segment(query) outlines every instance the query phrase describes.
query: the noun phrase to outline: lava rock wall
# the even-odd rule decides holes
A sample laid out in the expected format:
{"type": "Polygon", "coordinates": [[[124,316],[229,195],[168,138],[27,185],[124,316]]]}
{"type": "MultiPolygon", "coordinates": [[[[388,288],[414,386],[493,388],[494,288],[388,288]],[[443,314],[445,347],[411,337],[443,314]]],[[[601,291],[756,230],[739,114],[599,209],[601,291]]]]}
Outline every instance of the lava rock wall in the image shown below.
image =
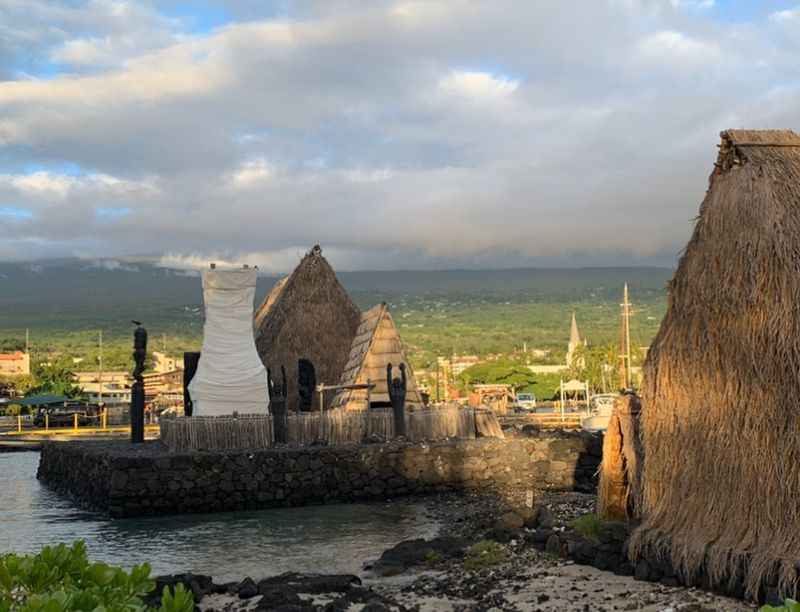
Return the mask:
{"type": "Polygon", "coordinates": [[[225,511],[355,501],[374,500],[460,489],[496,491],[519,488],[593,491],[602,448],[602,437],[578,433],[527,438],[460,440],[430,443],[395,442],[345,447],[318,447],[233,451],[170,453],[158,442],[135,446],[124,443],[77,442],[45,444],[41,454],[38,478],[52,488],[76,499],[84,506],[102,510],[116,517],[161,514],[225,511]]]}

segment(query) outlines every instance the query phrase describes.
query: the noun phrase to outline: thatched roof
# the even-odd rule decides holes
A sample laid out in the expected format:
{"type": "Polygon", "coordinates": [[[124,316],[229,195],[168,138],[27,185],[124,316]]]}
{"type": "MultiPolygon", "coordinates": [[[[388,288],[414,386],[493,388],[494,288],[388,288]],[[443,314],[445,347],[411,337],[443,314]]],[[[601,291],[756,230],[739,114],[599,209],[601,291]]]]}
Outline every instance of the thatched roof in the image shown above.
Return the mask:
{"type": "Polygon", "coordinates": [[[719,156],[691,238],[669,285],[668,309],[645,362],[641,425],[644,465],[638,491],[644,522],[633,538],[632,552],[667,553],[689,578],[702,567],[717,581],[742,573],[750,595],[755,595],[765,575],[779,575],[782,588],[791,590],[798,580],[796,561],[800,561],[800,435],[800,317],[796,306],[800,303],[800,137],[792,131],[723,131],[719,156]]]}
{"type": "MultiPolygon", "coordinates": [[[[422,407],[423,403],[410,365],[406,359],[399,334],[386,304],[381,304],[363,313],[358,329],[352,343],[348,359],[339,384],[365,384],[368,380],[377,386],[371,391],[370,402],[376,404],[390,405],[386,377],[386,367],[390,362],[393,366],[392,377],[400,377],[399,365],[405,363],[407,380],[406,407],[412,409],[422,407]]],[[[336,395],[331,405],[335,408],[360,409],[366,408],[366,390],[343,390],[336,395]]]]}
{"type": "MultiPolygon", "coordinates": [[[[331,266],[323,256],[320,248],[316,246],[306,254],[291,275],[277,283],[257,311],[254,319],[257,350],[264,364],[275,373],[284,365],[287,375],[287,409],[293,412],[298,407],[298,359],[309,359],[315,367],[317,383],[334,384],[339,380],[348,356],[352,339],[360,322],[361,314],[337,278],[331,266]]],[[[314,410],[318,409],[318,397],[314,393],[314,410]]]]}

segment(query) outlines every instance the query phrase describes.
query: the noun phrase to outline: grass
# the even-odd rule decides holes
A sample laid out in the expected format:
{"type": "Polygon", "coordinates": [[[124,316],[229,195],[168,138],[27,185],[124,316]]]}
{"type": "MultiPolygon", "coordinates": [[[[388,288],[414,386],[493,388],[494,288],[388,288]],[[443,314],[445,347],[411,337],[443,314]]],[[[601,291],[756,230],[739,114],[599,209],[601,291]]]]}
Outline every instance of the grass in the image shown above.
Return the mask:
{"type": "Polygon", "coordinates": [[[570,523],[570,527],[585,538],[593,542],[598,542],[603,524],[601,520],[594,514],[586,514],[574,520],[570,523]]]}
{"type": "Polygon", "coordinates": [[[467,551],[464,561],[464,568],[469,571],[477,571],[498,565],[506,560],[508,555],[504,548],[497,542],[490,540],[483,540],[471,546],[467,551]]]}

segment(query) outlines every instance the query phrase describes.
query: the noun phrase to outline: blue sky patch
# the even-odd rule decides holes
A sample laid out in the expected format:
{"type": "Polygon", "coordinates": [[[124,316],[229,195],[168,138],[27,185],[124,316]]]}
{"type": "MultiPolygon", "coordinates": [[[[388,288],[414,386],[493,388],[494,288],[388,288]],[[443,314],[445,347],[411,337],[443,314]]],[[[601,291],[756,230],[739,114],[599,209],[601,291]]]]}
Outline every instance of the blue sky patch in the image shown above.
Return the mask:
{"type": "Polygon", "coordinates": [[[0,217],[10,218],[17,219],[29,219],[33,218],[33,214],[30,210],[23,208],[12,206],[0,206],[0,217]]]}
{"type": "Polygon", "coordinates": [[[112,220],[124,217],[131,213],[131,209],[127,207],[118,208],[110,207],[102,207],[95,210],[97,218],[108,220],[112,220]]]}

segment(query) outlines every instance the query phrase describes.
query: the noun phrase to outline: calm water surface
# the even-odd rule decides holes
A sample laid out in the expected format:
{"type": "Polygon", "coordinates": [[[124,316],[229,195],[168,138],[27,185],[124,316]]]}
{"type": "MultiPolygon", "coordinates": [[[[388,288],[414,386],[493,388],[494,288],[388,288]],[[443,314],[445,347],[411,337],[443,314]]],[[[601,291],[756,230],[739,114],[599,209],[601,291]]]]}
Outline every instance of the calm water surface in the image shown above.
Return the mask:
{"type": "Polygon", "coordinates": [[[233,580],[248,576],[258,578],[287,571],[314,572],[358,572],[366,560],[377,558],[383,550],[404,539],[434,536],[437,524],[425,517],[424,505],[407,503],[377,504],[349,504],[244,512],[111,520],[100,514],[84,511],[38,482],[35,477],[39,453],[0,453],[0,552],[36,552],[44,545],[84,539],[91,558],[129,567],[146,561],[152,565],[154,575],[187,571],[209,574],[220,580],[233,580]]]}

